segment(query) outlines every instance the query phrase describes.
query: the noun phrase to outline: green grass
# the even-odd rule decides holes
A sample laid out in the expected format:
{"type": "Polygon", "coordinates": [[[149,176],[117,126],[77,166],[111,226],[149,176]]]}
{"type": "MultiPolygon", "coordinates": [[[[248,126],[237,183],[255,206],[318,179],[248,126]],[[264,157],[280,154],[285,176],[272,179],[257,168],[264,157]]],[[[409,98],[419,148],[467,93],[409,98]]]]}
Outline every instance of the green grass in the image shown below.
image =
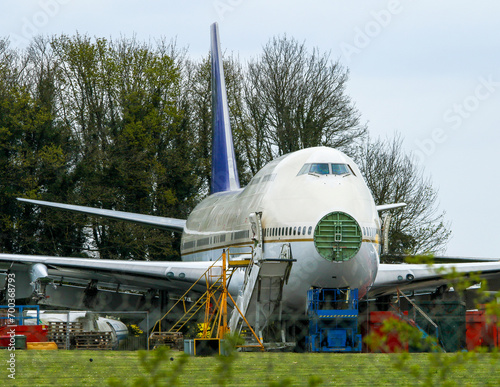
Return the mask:
{"type": "MultiPolygon", "coordinates": [[[[355,386],[362,385],[374,386],[397,385],[429,385],[422,376],[416,377],[411,375],[410,368],[415,367],[423,374],[427,373],[434,378],[434,372],[438,375],[437,360],[429,361],[429,354],[410,354],[407,364],[410,367],[402,371],[394,368],[395,356],[384,354],[352,354],[238,353],[231,366],[231,377],[229,385],[248,386],[284,385],[287,381],[294,385],[308,385],[314,375],[322,380],[321,385],[355,386]]],[[[98,351],[16,351],[16,380],[11,380],[7,377],[9,373],[6,365],[0,369],[0,385],[35,386],[55,385],[60,386],[106,386],[110,377],[120,378],[122,385],[131,385],[134,380],[141,376],[147,376],[139,360],[138,352],[98,351]]],[[[468,385],[500,385],[500,359],[490,354],[478,354],[475,359],[468,360],[446,372],[446,378],[461,386],[468,385]]],[[[221,360],[217,357],[190,357],[184,367],[178,378],[180,385],[197,386],[206,386],[217,385],[216,378],[220,374],[221,360]]],[[[172,369],[181,356],[180,352],[169,352],[161,363],[165,370],[172,369]]],[[[0,352],[0,361],[5,365],[10,352],[5,350],[0,352]]],[[[441,359],[453,359],[454,354],[443,354],[441,359]]]]}

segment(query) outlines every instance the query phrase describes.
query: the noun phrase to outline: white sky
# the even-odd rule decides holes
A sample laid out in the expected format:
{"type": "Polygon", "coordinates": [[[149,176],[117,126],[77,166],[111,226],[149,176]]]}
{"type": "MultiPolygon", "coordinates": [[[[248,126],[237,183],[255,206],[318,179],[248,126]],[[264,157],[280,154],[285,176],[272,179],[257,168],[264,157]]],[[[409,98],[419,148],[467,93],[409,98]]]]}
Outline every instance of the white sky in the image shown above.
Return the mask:
{"type": "Polygon", "coordinates": [[[328,51],[350,69],[350,79],[347,90],[367,123],[372,137],[392,137],[396,131],[404,136],[406,150],[414,152],[439,191],[440,204],[452,226],[453,237],[448,245],[447,255],[500,257],[500,252],[495,240],[496,230],[495,219],[500,217],[500,208],[496,200],[499,188],[500,173],[495,163],[500,137],[500,66],[500,39],[499,28],[500,2],[451,0],[399,0],[378,1],[318,0],[309,2],[293,0],[141,0],[3,0],[0,15],[0,37],[10,36],[13,46],[23,47],[33,35],[72,34],[77,32],[100,37],[136,36],[141,39],[176,38],[179,46],[189,48],[189,55],[195,59],[207,54],[209,49],[209,25],[218,21],[223,51],[236,53],[243,60],[260,54],[263,46],[272,36],[286,34],[322,51],[328,51]]]}

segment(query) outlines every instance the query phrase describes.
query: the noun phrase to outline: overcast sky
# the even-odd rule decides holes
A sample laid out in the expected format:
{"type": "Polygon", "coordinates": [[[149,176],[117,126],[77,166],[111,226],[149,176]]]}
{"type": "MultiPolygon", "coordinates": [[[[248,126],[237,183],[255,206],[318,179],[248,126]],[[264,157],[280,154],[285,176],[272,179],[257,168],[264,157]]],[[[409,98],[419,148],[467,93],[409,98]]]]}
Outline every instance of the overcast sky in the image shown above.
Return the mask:
{"type": "Polygon", "coordinates": [[[100,37],[136,36],[141,39],[176,38],[179,46],[188,48],[189,56],[196,58],[206,55],[209,49],[209,25],[216,20],[219,24],[223,51],[236,54],[244,61],[261,53],[262,47],[273,36],[287,34],[338,59],[351,71],[347,91],[359,109],[372,137],[392,138],[398,131],[403,137],[406,150],[414,154],[439,191],[440,209],[445,210],[453,232],[447,251],[448,255],[487,257],[500,257],[500,249],[494,238],[498,232],[495,221],[500,215],[500,208],[497,202],[500,173],[496,163],[500,153],[500,66],[500,2],[449,0],[438,1],[420,0],[360,1],[320,0],[307,2],[294,0],[198,0],[181,1],[160,0],[2,0],[3,9],[0,15],[0,37],[10,36],[12,46],[24,47],[34,35],[70,34],[79,33],[100,37]]]}

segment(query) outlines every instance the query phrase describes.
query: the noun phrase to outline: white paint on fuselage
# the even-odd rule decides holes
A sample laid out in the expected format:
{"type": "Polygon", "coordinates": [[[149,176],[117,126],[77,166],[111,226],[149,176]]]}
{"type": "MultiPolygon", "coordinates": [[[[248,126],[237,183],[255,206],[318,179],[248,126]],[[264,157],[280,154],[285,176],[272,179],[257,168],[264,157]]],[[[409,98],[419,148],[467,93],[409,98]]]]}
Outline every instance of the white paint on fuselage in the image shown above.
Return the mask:
{"type": "MultiPolygon", "coordinates": [[[[364,295],[375,278],[379,264],[378,233],[380,222],[373,198],[354,161],[340,151],[325,146],[301,150],[284,156],[271,162],[259,171],[244,189],[212,195],[204,200],[196,207],[188,218],[182,239],[181,252],[183,260],[191,261],[219,259],[223,249],[230,246],[249,245],[253,244],[249,214],[255,212],[262,212],[262,226],[265,231],[263,241],[263,258],[278,258],[283,243],[290,243],[293,256],[296,261],[293,265],[289,281],[284,290],[284,301],[290,308],[304,308],[307,290],[313,286],[326,288],[349,287],[359,289],[360,297],[364,295]],[[315,248],[312,232],[323,216],[335,211],[347,213],[357,221],[363,231],[363,242],[359,251],[351,260],[340,262],[331,262],[323,258],[315,248]],[[354,173],[349,175],[329,175],[297,174],[305,163],[331,163],[348,164],[354,173]]],[[[234,279],[233,288],[237,288],[242,275],[238,274],[234,279]]]]}

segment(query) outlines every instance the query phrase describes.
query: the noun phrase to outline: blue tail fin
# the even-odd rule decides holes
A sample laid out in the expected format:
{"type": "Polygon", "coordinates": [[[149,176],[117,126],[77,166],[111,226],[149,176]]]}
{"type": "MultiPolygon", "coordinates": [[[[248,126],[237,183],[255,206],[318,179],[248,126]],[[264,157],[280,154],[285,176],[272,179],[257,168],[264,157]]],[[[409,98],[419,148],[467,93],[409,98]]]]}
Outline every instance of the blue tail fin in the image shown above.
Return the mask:
{"type": "Polygon", "coordinates": [[[211,58],[212,80],[212,116],[213,134],[212,157],[212,170],[211,193],[230,191],[236,190],[240,188],[239,180],[237,170],[232,135],[229,117],[229,110],[224,77],[222,57],[217,22],[211,25],[211,58]]]}

